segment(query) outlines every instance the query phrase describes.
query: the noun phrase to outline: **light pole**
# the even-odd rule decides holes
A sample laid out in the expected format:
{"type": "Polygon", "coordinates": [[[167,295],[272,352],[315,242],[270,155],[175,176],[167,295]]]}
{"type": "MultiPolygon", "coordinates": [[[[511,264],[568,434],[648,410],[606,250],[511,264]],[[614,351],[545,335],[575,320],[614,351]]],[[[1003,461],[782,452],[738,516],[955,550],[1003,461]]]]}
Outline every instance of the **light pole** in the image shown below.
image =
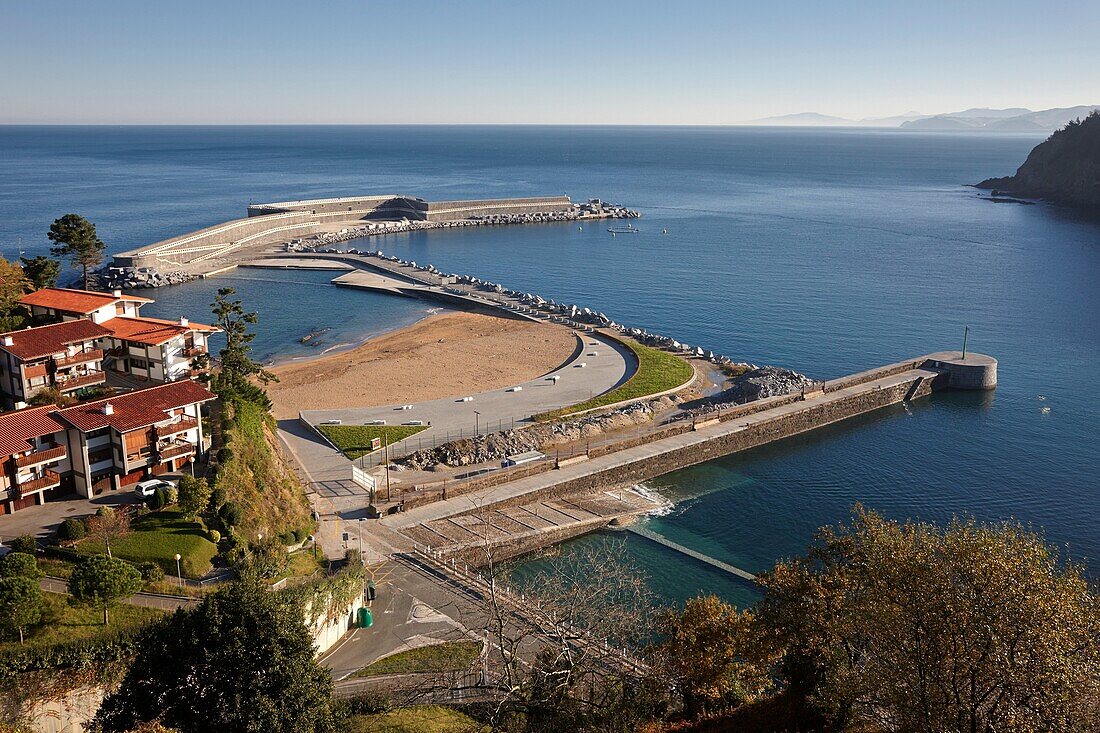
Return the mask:
{"type": "Polygon", "coordinates": [[[479,436],[479,418],[481,413],[474,409],[475,419],[475,437],[479,436]]]}
{"type": "Polygon", "coordinates": [[[362,524],[364,520],[362,518],[358,518],[357,531],[359,538],[359,551],[361,563],[363,560],[363,553],[362,524]]]}
{"type": "Polygon", "coordinates": [[[181,555],[177,552],[174,557],[177,565],[177,571],[178,585],[182,590],[182,578],[180,562],[181,560],[181,555]]]}

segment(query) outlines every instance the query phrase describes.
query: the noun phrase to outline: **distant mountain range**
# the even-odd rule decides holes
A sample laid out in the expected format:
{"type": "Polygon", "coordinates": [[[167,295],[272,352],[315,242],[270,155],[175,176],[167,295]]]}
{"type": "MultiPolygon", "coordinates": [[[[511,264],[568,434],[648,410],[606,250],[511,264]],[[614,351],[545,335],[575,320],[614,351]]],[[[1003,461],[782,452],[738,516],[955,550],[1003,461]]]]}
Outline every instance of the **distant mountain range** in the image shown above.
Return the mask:
{"type": "Polygon", "coordinates": [[[766,126],[888,127],[920,131],[974,131],[1050,133],[1065,126],[1069,121],[1085,118],[1093,110],[1100,109],[1100,105],[1034,111],[1024,108],[993,109],[987,108],[974,108],[952,113],[933,115],[923,115],[918,112],[910,112],[896,116],[856,120],[810,112],[792,114],[753,120],[743,124],[766,126]]]}

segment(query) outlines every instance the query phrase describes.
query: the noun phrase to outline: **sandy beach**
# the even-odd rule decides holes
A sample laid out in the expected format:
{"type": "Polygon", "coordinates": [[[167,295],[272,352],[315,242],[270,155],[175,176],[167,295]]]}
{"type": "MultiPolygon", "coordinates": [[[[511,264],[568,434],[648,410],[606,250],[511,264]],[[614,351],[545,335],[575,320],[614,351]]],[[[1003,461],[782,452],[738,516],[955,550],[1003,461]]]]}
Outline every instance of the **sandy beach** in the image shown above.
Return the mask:
{"type": "Polygon", "coordinates": [[[428,317],[411,326],[372,339],[356,348],[296,363],[283,364],[272,369],[281,381],[267,385],[277,419],[296,417],[301,410],[375,406],[416,402],[501,388],[537,377],[561,365],[575,350],[576,338],[564,327],[466,312],[447,312],[428,317]]]}

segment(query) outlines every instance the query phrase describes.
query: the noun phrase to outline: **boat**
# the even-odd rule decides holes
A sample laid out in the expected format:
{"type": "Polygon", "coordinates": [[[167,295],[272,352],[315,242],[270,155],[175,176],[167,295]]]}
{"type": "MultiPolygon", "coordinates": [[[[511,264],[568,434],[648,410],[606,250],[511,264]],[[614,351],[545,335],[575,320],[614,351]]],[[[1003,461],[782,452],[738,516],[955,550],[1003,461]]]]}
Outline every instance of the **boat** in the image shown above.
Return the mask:
{"type": "Polygon", "coordinates": [[[636,233],[640,231],[639,229],[630,225],[625,226],[627,227],[609,227],[607,231],[613,234],[622,233],[636,233]]]}

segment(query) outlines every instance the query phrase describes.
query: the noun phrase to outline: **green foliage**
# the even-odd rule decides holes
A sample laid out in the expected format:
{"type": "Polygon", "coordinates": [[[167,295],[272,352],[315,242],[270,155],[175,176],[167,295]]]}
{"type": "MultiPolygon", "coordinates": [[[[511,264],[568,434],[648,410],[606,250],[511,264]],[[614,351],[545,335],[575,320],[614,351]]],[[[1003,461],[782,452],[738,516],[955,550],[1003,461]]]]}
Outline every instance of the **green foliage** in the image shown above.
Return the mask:
{"type": "Polygon", "coordinates": [[[169,485],[163,489],[164,494],[165,506],[178,504],[179,491],[176,486],[169,485]]]}
{"type": "MultiPolygon", "coordinates": [[[[177,570],[174,555],[181,554],[181,569],[185,577],[198,578],[209,572],[213,558],[217,553],[217,546],[208,539],[206,528],[202,522],[189,520],[180,511],[165,509],[138,517],[130,525],[130,531],[125,537],[112,541],[111,548],[114,556],[137,563],[149,561],[157,563],[166,573],[175,576],[177,570]]],[[[85,553],[102,551],[102,545],[89,539],[80,544],[80,550],[85,553]]]]}
{"type": "Polygon", "coordinates": [[[247,569],[261,579],[273,579],[285,574],[289,564],[289,557],[285,545],[276,537],[266,537],[252,544],[245,556],[243,563],[247,569]]]}
{"type": "Polygon", "coordinates": [[[26,534],[11,539],[8,544],[12,551],[18,553],[23,553],[35,555],[37,551],[37,540],[32,535],[26,534]]]}
{"type": "Polygon", "coordinates": [[[219,511],[219,517],[226,526],[231,528],[237,526],[240,522],[242,517],[242,513],[239,506],[235,503],[231,501],[227,501],[219,511]]]}
{"type": "Polygon", "coordinates": [[[165,572],[161,566],[155,562],[147,561],[136,564],[143,581],[148,582],[159,582],[164,580],[165,576],[165,572]]]}
{"type": "Polygon", "coordinates": [[[362,564],[357,561],[351,561],[339,572],[332,575],[319,577],[309,583],[297,587],[290,591],[297,599],[300,606],[306,613],[309,625],[315,625],[322,620],[327,623],[342,615],[351,603],[362,596],[366,579],[366,571],[362,564]]]}
{"type": "Polygon", "coordinates": [[[37,578],[4,574],[0,579],[0,630],[6,634],[17,633],[22,645],[25,630],[30,626],[39,622],[41,618],[44,604],[42,594],[37,578]]]}
{"type": "Polygon", "coordinates": [[[0,331],[5,332],[18,329],[24,325],[26,310],[18,300],[25,294],[25,279],[23,270],[16,264],[9,262],[0,256],[0,331]]]}
{"type": "Polygon", "coordinates": [[[224,398],[239,396],[251,401],[256,399],[255,385],[251,384],[250,379],[255,378],[265,384],[276,379],[274,375],[251,358],[252,342],[256,335],[249,330],[258,320],[257,313],[244,311],[242,301],[231,297],[237,292],[232,288],[219,288],[211,307],[217,323],[225,333],[226,345],[220,352],[220,370],[213,383],[215,390],[224,398]]]}
{"type": "Polygon", "coordinates": [[[394,426],[318,425],[317,427],[327,439],[349,458],[353,460],[372,451],[371,439],[379,438],[382,446],[391,445],[427,429],[427,426],[394,426]]]}
{"type": "Polygon", "coordinates": [[[25,578],[36,581],[44,577],[44,573],[39,569],[35,556],[19,552],[12,552],[0,558],[0,577],[7,578],[25,578]]]}
{"type": "Polygon", "coordinates": [[[37,256],[32,258],[21,257],[20,261],[26,281],[28,293],[41,289],[55,287],[60,273],[60,263],[56,260],[43,256],[37,256]]]}
{"type": "Polygon", "coordinates": [[[119,559],[102,556],[93,556],[85,559],[74,569],[69,581],[69,591],[76,600],[103,608],[104,626],[109,624],[108,609],[122,599],[138,592],[142,585],[141,576],[133,566],[119,559]]]}
{"type": "Polygon", "coordinates": [[[394,654],[376,661],[356,672],[353,677],[367,677],[391,674],[402,674],[462,671],[471,667],[480,657],[482,645],[479,641],[463,640],[419,647],[394,654]]]}
{"type": "Polygon", "coordinates": [[[50,250],[54,256],[68,260],[73,267],[81,268],[83,272],[84,289],[88,289],[89,285],[88,271],[102,263],[106,248],[105,243],[99,239],[94,224],[76,214],[68,214],[54,221],[47,235],[48,239],[56,244],[50,250]]]}
{"type": "Polygon", "coordinates": [[[208,537],[210,541],[216,545],[220,542],[221,538],[221,533],[216,529],[208,529],[208,537]]]}
{"type": "Polygon", "coordinates": [[[28,399],[28,406],[40,406],[53,405],[59,407],[66,407],[71,406],[77,403],[76,399],[70,395],[64,394],[57,387],[48,387],[38,391],[28,399]]]}
{"type": "Polygon", "coordinates": [[[154,511],[158,511],[166,505],[166,497],[162,488],[157,487],[147,501],[148,506],[154,511]]]}
{"type": "Polygon", "coordinates": [[[108,733],[127,731],[141,723],[155,720],[185,733],[236,731],[243,733],[326,733],[336,730],[339,722],[333,698],[333,684],[329,673],[314,661],[312,641],[302,619],[300,607],[283,594],[270,592],[262,584],[247,579],[206,596],[196,608],[178,611],[152,630],[149,643],[141,645],[120,687],[106,698],[95,721],[108,733]]]}
{"type": "Polygon", "coordinates": [[[621,341],[634,353],[638,361],[638,369],[627,381],[615,389],[573,406],[538,414],[533,417],[540,421],[557,419],[579,412],[665,392],[683,385],[693,378],[694,371],[691,364],[676,355],[628,340],[621,341]]]}
{"type": "Polygon", "coordinates": [[[479,733],[490,729],[486,726],[480,725],[472,718],[453,708],[441,706],[410,706],[367,715],[356,715],[350,718],[344,728],[345,733],[479,733]]]}
{"type": "Polygon", "coordinates": [[[212,489],[205,478],[196,478],[189,476],[184,476],[180,480],[178,488],[178,499],[179,509],[188,517],[193,519],[206,512],[211,502],[212,489]]]}
{"type": "Polygon", "coordinates": [[[58,529],[57,535],[59,540],[70,542],[74,542],[84,538],[86,532],[86,528],[83,522],[74,518],[68,518],[62,522],[58,529]]]}

